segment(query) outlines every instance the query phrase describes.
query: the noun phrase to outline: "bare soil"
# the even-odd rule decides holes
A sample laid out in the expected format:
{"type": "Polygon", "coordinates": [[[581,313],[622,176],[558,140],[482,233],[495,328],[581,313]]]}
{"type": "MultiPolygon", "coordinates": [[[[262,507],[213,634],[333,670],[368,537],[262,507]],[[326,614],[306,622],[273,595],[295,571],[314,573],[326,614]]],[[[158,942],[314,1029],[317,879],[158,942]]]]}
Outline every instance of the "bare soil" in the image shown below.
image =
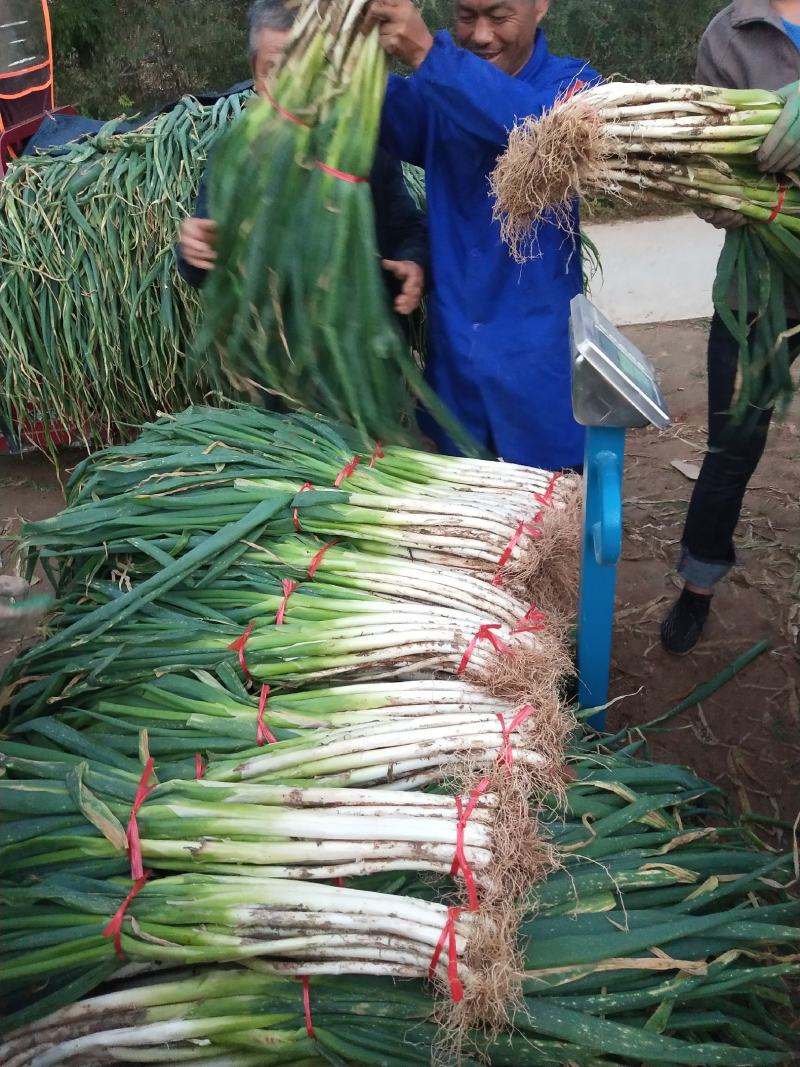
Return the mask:
{"type": "MultiPolygon", "coordinates": [[[[800,809],[800,661],[796,642],[800,611],[791,591],[800,571],[800,499],[798,493],[800,449],[800,403],[773,432],[770,447],[749,491],[739,534],[740,566],[718,591],[706,639],[690,657],[674,658],[662,651],[658,636],[659,623],[679,589],[673,567],[692,482],[672,465],[672,461],[702,462],[706,421],[705,354],[706,322],[630,327],[626,332],[654,361],[661,374],[675,423],[670,432],[638,431],[630,435],[625,485],[626,511],[624,558],[620,567],[612,687],[612,697],[626,696],[609,711],[609,728],[633,730],[666,711],[759,642],[768,639],[771,648],[714,695],[675,719],[669,732],[649,736],[650,748],[655,757],[689,765],[728,791],[743,813],[794,823],[800,809]]],[[[22,519],[39,519],[57,512],[64,504],[57,473],[42,456],[0,457],[0,531],[10,540],[0,543],[0,570],[14,571],[13,538],[22,519]]],[[[790,835],[765,825],[753,827],[771,843],[788,846],[790,835]]],[[[16,641],[0,641],[0,666],[12,656],[16,641]]],[[[65,469],[78,461],[78,453],[62,456],[65,469]]]]}
{"type": "MultiPolygon", "coordinates": [[[[649,736],[651,751],[658,758],[687,764],[725,789],[743,813],[794,823],[800,811],[800,648],[797,643],[800,561],[800,403],[796,402],[787,419],[774,425],[768,450],[748,492],[736,542],[740,565],[718,589],[705,639],[689,657],[668,656],[659,643],[659,624],[681,587],[673,571],[692,482],[671,464],[675,459],[699,466],[703,458],[706,426],[705,322],[629,327],[625,332],[657,364],[674,420],[669,432],[637,431],[629,436],[625,483],[625,543],[619,577],[611,696],[633,694],[609,711],[609,727],[614,731],[638,726],[669,710],[763,639],[771,647],[715,694],[673,720],[670,732],[649,736]]],[[[759,830],[774,844],[788,845],[792,835],[759,830]]]]}

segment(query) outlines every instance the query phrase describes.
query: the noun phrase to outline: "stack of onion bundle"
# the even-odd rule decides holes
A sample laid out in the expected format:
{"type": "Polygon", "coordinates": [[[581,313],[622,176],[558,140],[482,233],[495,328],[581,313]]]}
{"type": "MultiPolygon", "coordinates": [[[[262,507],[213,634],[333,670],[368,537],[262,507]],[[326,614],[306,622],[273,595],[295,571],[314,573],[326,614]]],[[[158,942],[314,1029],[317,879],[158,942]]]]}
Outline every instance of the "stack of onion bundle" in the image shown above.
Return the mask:
{"type": "MultiPolygon", "coordinates": [[[[798,975],[798,905],[780,885],[793,881],[792,857],[766,853],[727,820],[716,791],[687,770],[597,751],[582,743],[571,763],[575,779],[567,788],[567,820],[553,819],[550,829],[562,850],[564,867],[530,892],[531,912],[524,924],[525,999],[511,1027],[496,1035],[472,1034],[460,1062],[467,1067],[543,1067],[578,1063],[625,1067],[647,1064],[753,1067],[788,1063],[795,1045],[784,979],[798,975]]],[[[424,984],[332,974],[312,976],[304,987],[295,979],[243,966],[211,964],[148,975],[126,974],[118,960],[85,965],[79,977],[46,982],[47,965],[22,977],[23,962],[36,947],[57,962],[57,954],[44,945],[42,928],[34,938],[13,934],[14,921],[3,911],[3,945],[21,976],[11,994],[0,1056],[11,1067],[68,1067],[108,1062],[200,1063],[203,1067],[258,1067],[266,1061],[320,1066],[341,1060],[359,1067],[429,1065],[434,1051],[447,1060],[424,984]],[[113,986],[99,987],[117,971],[113,986]]],[[[365,879],[363,885],[431,902],[437,887],[402,876],[365,879]]],[[[136,940],[132,925],[124,935],[126,945],[136,940]]]]}
{"type": "Polygon", "coordinates": [[[353,435],[320,418],[271,414],[242,406],[228,410],[193,409],[145,428],[140,440],[92,456],[74,472],[68,491],[70,505],[61,515],[24,527],[29,569],[41,561],[61,597],[47,639],[19,657],[5,676],[13,714],[37,714],[59,693],[148,680],[158,672],[238,664],[244,676],[273,685],[369,671],[386,679],[442,669],[490,687],[495,695],[542,705],[566,668],[561,621],[571,613],[580,533],[575,480],[510,465],[444,458],[376,445],[369,454],[351,451],[353,435]],[[493,678],[496,663],[513,669],[493,678]],[[528,693],[516,684],[533,678],[528,693]]]}
{"type": "Polygon", "coordinates": [[[134,131],[115,133],[118,122],[109,123],[96,135],[52,154],[24,156],[12,163],[0,187],[0,252],[3,262],[3,287],[0,296],[0,335],[3,339],[3,386],[0,390],[0,417],[12,430],[23,417],[42,422],[47,439],[59,423],[71,424],[87,439],[123,434],[160,411],[180,408],[205,394],[204,375],[186,376],[186,355],[200,315],[197,296],[176,274],[173,247],[182,218],[191,211],[205,160],[215,141],[242,109],[246,94],[234,94],[207,108],[188,96],[171,110],[134,131]]]}
{"type": "Polygon", "coordinates": [[[328,415],[355,427],[363,442],[377,436],[390,443],[419,442],[414,410],[420,401],[468,454],[479,454],[475,444],[426,383],[393,314],[381,274],[369,178],[375,152],[386,79],[385,56],[379,44],[377,29],[365,36],[360,30],[369,0],[305,0],[273,88],[274,100],[256,104],[222,141],[215,156],[209,210],[219,227],[216,267],[203,294],[205,322],[196,347],[196,365],[212,375],[224,396],[233,388],[249,398],[328,415]]]}
{"type": "MultiPolygon", "coordinates": [[[[402,581],[399,559],[427,560],[441,567],[468,569],[550,610],[573,601],[580,535],[579,494],[576,479],[518,465],[447,457],[371,442],[366,450],[349,428],[318,417],[273,414],[253,407],[239,406],[224,409],[194,408],[145,426],[136,442],[96,453],[77,467],[67,486],[68,509],[58,517],[25,526],[25,542],[43,561],[103,558],[110,551],[132,550],[131,538],[159,534],[158,546],[169,553],[187,545],[185,534],[210,532],[245,516],[257,501],[285,492],[295,495],[291,508],[272,512],[268,528],[272,536],[302,531],[355,540],[361,548],[399,560],[371,560],[372,568],[389,568],[402,581]]],[[[65,578],[71,582],[75,569],[66,567],[65,578]]]]}
{"type": "Polygon", "coordinates": [[[133,962],[212,963],[264,957],[282,973],[304,976],[318,969],[443,978],[447,1010],[460,1026],[504,1021],[520,983],[515,951],[518,894],[553,864],[537,828],[533,797],[560,793],[569,717],[560,705],[559,684],[571,668],[562,625],[506,585],[505,563],[536,559],[551,536],[539,513],[566,511],[570,496],[553,475],[464,460],[440,462],[411,452],[374,446],[362,461],[336,427],[322,420],[241,410],[191,412],[148,429],[140,441],[90,460],[75,473],[66,512],[25,532],[57,584],[57,605],[45,640],[16,659],[5,678],[12,737],[1,742],[0,857],[9,887],[9,982],[54,971],[71,990],[116,957],[105,931],[116,908],[125,933],[118,951],[133,962]],[[404,938],[405,898],[362,882],[412,871],[441,879],[427,924],[404,938]],[[310,911],[317,881],[342,877],[358,880],[339,896],[341,920],[310,911]],[[361,921],[352,891],[378,895],[369,907],[386,911],[383,927],[361,921]],[[162,903],[169,898],[189,904],[196,888],[198,903],[172,922],[162,903]],[[17,948],[36,942],[43,951],[33,961],[16,958],[17,948]],[[406,543],[425,545],[420,562],[406,543]],[[232,905],[211,914],[215,898],[232,905]]]}
{"type": "Polygon", "coordinates": [[[442,978],[452,997],[475,1020],[504,1015],[515,972],[512,966],[515,892],[552,863],[526,805],[533,781],[555,762],[546,783],[557,786],[560,752],[553,752],[552,724],[535,716],[527,732],[505,727],[500,716],[460,715],[460,733],[433,718],[407,725],[400,736],[390,720],[336,731],[312,730],[295,741],[274,741],[261,707],[257,722],[270,744],[219,758],[208,752],[208,766],[198,752],[193,767],[163,764],[150,754],[148,732],[140,734],[138,758],[125,755],[53,716],[26,724],[24,741],[0,741],[0,791],[3,918],[0,922],[0,952],[6,950],[2,982],[11,991],[21,979],[44,974],[72,989],[117,959],[143,963],[202,963],[259,960],[261,967],[278,974],[363,973],[442,978]],[[464,909],[438,902],[420,903],[382,891],[314,886],[311,882],[411,871],[451,878],[464,909]],[[374,750],[368,778],[378,789],[358,788],[360,777],[329,773],[374,750]],[[467,795],[454,797],[408,791],[411,786],[443,781],[464,780],[467,795]],[[417,757],[436,772],[394,783],[407,772],[400,756],[417,757]],[[40,949],[20,959],[17,950],[27,945],[40,949]],[[531,748],[534,735],[543,738],[543,753],[531,748]],[[497,970],[507,955],[505,982],[497,970]],[[393,750],[381,747],[390,730],[393,750]]]}
{"type": "Polygon", "coordinates": [[[327,581],[279,579],[264,568],[229,563],[225,577],[213,577],[219,563],[193,568],[190,582],[176,561],[162,552],[163,563],[139,583],[135,564],[108,561],[121,569],[111,581],[92,579],[59,597],[51,636],[18,656],[4,678],[13,716],[35,714],[60,695],[72,697],[101,688],[148,681],[166,673],[234,667],[252,684],[289,688],[330,679],[388,681],[444,675],[463,679],[509,701],[551,710],[558,682],[570,669],[562,626],[555,620],[485,583],[491,594],[482,605],[469,581],[457,584],[462,597],[474,597],[469,603],[444,606],[452,596],[446,583],[425,587],[430,567],[421,563],[407,568],[423,585],[420,595],[387,590],[380,596],[327,581]]]}
{"type": "Polygon", "coordinates": [[[626,200],[639,196],[663,196],[695,208],[720,208],[741,213],[751,225],[729,233],[721,260],[714,295],[715,306],[740,344],[740,382],[734,411],[740,418],[753,417],[753,411],[778,403],[785,408],[794,394],[786,309],[800,302],[800,191],[793,175],[762,174],[756,166],[756,154],[779,116],[784,103],[778,95],[760,90],[733,90],[705,86],[613,83],[575,94],[543,116],[522,121],[510,134],[509,145],[492,175],[495,212],[513,254],[522,261],[534,252],[536,226],[542,222],[564,223],[573,198],[611,194],[626,200]],[[760,312],[754,323],[731,311],[731,306],[760,312]]]}

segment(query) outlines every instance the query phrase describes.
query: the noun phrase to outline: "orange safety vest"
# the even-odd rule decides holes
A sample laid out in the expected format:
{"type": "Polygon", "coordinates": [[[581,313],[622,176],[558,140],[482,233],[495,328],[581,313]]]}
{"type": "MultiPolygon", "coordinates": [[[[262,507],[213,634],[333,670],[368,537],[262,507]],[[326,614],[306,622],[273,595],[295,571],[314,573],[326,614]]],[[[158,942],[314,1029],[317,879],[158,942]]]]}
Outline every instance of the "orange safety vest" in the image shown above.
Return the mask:
{"type": "Polygon", "coordinates": [[[52,39],[48,0],[0,0],[0,134],[12,126],[42,114],[54,106],[52,39]]]}

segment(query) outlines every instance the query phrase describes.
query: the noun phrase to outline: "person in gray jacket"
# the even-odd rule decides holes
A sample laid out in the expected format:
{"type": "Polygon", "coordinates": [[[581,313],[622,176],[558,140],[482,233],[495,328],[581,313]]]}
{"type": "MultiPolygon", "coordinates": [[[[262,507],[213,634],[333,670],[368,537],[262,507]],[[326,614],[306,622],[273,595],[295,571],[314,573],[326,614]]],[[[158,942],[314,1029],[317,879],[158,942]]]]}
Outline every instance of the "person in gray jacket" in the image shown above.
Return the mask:
{"type": "MultiPolygon", "coordinates": [[[[661,641],[667,651],[683,655],[695,647],[708,618],[714,588],[736,562],[733,539],[748,484],[765,450],[773,410],[761,410],[752,430],[737,428],[728,414],[735,391],[739,356],[738,343],[717,313],[711,323],[708,347],[708,450],[694,488],[683,533],[679,573],[686,585],[661,626],[661,641]]],[[[759,152],[758,163],[763,172],[785,173],[800,169],[800,0],[738,0],[721,11],[710,24],[699,46],[696,82],[730,88],[776,90],[786,102],[781,117],[759,152]]],[[[717,227],[729,229],[748,224],[742,215],[726,210],[704,209],[697,214],[717,227]]],[[[791,327],[797,325],[798,309],[790,308],[791,327]]]]}

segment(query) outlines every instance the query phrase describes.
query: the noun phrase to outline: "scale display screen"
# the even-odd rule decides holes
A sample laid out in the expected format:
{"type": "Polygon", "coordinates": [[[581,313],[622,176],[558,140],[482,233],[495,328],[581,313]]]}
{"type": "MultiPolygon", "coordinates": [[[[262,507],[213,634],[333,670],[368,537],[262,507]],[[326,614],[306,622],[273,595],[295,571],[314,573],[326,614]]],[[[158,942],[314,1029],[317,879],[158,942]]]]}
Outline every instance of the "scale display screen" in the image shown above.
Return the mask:
{"type": "Polygon", "coordinates": [[[633,426],[650,423],[663,430],[671,423],[667,406],[651,362],[582,295],[575,296],[571,306],[571,324],[573,344],[573,398],[576,419],[585,425],[633,426]]]}

